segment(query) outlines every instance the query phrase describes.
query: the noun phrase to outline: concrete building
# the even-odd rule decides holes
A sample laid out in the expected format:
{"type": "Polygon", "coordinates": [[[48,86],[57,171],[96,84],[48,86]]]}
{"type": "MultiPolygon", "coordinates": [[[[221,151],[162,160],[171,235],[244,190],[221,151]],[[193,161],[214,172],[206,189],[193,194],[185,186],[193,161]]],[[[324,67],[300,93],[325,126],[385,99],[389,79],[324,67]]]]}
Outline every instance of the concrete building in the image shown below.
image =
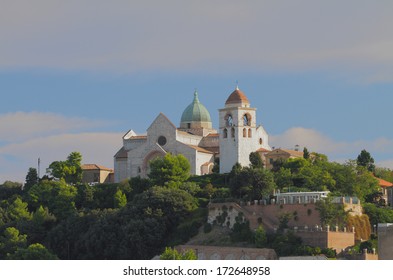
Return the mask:
{"type": "Polygon", "coordinates": [[[146,135],[137,135],[132,129],[123,136],[123,146],[114,157],[115,182],[119,182],[127,178],[139,176],[143,178],[149,174],[149,162],[158,157],[162,157],[169,153],[176,155],[181,154],[187,158],[191,166],[191,175],[202,175],[211,173],[216,158],[220,158],[220,173],[230,172],[233,166],[237,162],[244,166],[249,166],[249,154],[262,149],[270,151],[271,149],[268,143],[268,135],[262,126],[256,126],[256,109],[250,107],[250,103],[242,91],[237,88],[229,96],[225,103],[225,108],[219,110],[220,122],[219,132],[213,128],[210,114],[206,108],[199,100],[198,93],[194,92],[194,100],[183,112],[178,129],[163,113],[159,114],[147,130],[146,135]]]}
{"type": "Polygon", "coordinates": [[[379,224],[378,227],[378,251],[379,259],[382,260],[393,260],[393,224],[379,224]]]}

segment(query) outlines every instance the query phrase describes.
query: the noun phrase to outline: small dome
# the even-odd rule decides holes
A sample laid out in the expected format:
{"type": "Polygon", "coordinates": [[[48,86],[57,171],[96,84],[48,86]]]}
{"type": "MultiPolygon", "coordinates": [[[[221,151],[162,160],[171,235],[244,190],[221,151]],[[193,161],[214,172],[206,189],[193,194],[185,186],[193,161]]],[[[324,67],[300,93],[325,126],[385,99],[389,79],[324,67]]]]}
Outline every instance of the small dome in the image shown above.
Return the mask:
{"type": "Polygon", "coordinates": [[[242,91],[237,87],[234,92],[232,92],[230,96],[228,98],[225,104],[227,105],[231,105],[246,106],[250,105],[250,103],[248,99],[242,91]]]}
{"type": "Polygon", "coordinates": [[[204,105],[200,103],[197,91],[195,91],[194,94],[194,99],[193,101],[184,111],[181,118],[181,127],[184,128],[211,128],[212,126],[211,118],[210,114],[204,105]]]}

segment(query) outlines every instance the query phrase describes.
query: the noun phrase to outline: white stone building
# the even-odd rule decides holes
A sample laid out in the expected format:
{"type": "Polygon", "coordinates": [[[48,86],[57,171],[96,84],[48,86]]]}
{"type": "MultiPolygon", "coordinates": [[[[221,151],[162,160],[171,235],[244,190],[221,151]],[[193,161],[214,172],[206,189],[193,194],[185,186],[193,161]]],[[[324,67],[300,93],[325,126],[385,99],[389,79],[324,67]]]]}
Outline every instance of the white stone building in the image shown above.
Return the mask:
{"type": "Polygon", "coordinates": [[[233,166],[237,162],[244,166],[249,166],[249,154],[263,148],[271,151],[268,141],[268,135],[262,126],[256,126],[256,108],[251,108],[247,97],[237,87],[225,103],[225,108],[219,110],[219,132],[213,129],[210,114],[206,107],[199,102],[197,91],[194,95],[194,101],[183,111],[179,129],[161,112],[147,130],[147,135],[138,135],[130,129],[123,137],[123,146],[114,157],[115,182],[119,182],[125,179],[138,176],[145,177],[149,174],[149,162],[158,157],[162,157],[167,153],[182,154],[189,160],[191,167],[191,174],[196,175],[210,174],[214,165],[215,158],[220,158],[220,173],[230,172],[233,166]]]}

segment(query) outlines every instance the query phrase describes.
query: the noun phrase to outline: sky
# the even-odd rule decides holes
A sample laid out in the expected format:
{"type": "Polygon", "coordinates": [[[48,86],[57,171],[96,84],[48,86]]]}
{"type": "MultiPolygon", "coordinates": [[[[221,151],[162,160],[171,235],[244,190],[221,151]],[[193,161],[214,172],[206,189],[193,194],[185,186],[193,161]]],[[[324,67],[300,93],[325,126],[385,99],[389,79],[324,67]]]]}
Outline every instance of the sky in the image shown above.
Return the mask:
{"type": "Polygon", "coordinates": [[[218,126],[218,112],[237,84],[257,110],[257,122],[263,125],[269,134],[271,147],[293,148],[297,145],[327,155],[331,161],[343,162],[356,158],[363,148],[370,152],[378,166],[393,168],[393,131],[391,123],[391,106],[393,99],[393,16],[393,1],[337,0],[324,1],[306,0],[206,0],[192,1],[170,0],[165,1],[101,0],[0,0],[0,183],[9,180],[23,182],[29,167],[37,167],[37,159],[41,158],[41,176],[52,161],[65,159],[74,150],[83,154],[83,163],[94,163],[113,168],[114,155],[122,146],[122,137],[130,128],[142,135],[161,111],[175,124],[179,125],[182,112],[192,102],[194,90],[198,91],[200,100],[211,113],[214,128],[218,126]]]}

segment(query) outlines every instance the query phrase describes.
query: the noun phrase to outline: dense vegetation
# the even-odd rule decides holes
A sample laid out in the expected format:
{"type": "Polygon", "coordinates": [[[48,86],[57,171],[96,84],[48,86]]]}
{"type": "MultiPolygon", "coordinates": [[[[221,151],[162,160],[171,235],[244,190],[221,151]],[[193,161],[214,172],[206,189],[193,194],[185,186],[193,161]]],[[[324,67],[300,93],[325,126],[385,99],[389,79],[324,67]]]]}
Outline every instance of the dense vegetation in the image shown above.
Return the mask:
{"type": "MultiPolygon", "coordinates": [[[[264,169],[262,161],[257,153],[250,154],[251,165],[246,167],[235,165],[231,173],[223,175],[189,176],[190,165],[182,155],[174,156],[169,154],[151,162],[151,173],[148,179],[132,178],[118,184],[104,184],[92,185],[80,183],[82,176],[81,164],[82,156],[76,152],[70,154],[66,160],[53,162],[50,166],[51,173],[39,179],[35,168],[29,168],[24,185],[8,181],[0,185],[0,259],[149,259],[164,252],[166,247],[185,243],[202,228],[208,233],[212,227],[206,224],[207,211],[206,206],[210,200],[217,201],[249,200],[269,198],[275,189],[282,191],[313,191],[330,190],[334,195],[359,197],[369,218],[365,220],[347,219],[346,213],[332,205],[329,201],[323,202],[318,206],[322,214],[323,224],[330,224],[365,225],[363,232],[359,230],[359,235],[364,236],[369,235],[371,226],[381,222],[393,222],[393,211],[382,202],[378,183],[373,174],[388,181],[393,179],[393,171],[374,167],[372,156],[363,150],[356,161],[349,161],[343,164],[329,162],[326,156],[306,151],[305,158],[292,159],[276,163],[271,171],[264,169]]],[[[231,242],[245,244],[249,246],[274,248],[279,255],[296,254],[300,255],[321,253],[319,249],[306,247],[290,232],[285,231],[285,223],[277,235],[267,235],[263,227],[252,233],[246,220],[239,219],[230,236],[231,242]]],[[[162,258],[173,257],[174,252],[167,249],[162,258]]],[[[192,256],[183,256],[174,254],[176,258],[192,258],[192,256]]]]}

